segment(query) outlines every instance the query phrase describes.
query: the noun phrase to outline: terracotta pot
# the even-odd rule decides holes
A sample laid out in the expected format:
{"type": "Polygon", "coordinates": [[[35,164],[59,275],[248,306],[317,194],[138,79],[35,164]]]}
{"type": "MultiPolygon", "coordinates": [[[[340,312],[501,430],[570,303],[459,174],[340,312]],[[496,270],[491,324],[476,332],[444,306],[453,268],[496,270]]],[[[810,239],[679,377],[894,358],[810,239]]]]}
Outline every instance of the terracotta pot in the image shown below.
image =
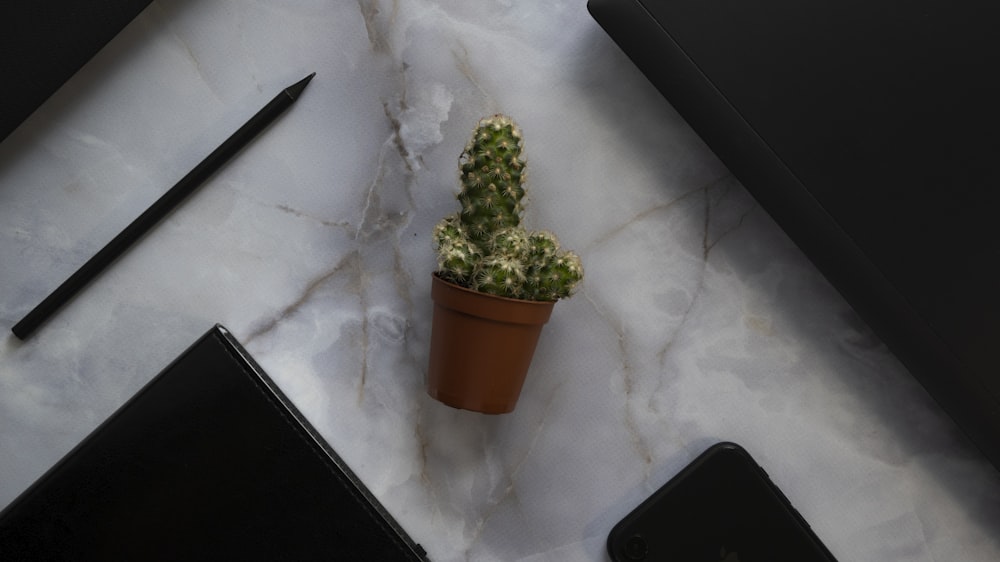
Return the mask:
{"type": "Polygon", "coordinates": [[[428,395],[450,406],[490,414],[508,413],[514,410],[542,328],[551,315],[554,303],[519,300],[484,294],[449,283],[434,275],[432,282],[432,298],[435,304],[432,331],[428,378],[428,395]]]}

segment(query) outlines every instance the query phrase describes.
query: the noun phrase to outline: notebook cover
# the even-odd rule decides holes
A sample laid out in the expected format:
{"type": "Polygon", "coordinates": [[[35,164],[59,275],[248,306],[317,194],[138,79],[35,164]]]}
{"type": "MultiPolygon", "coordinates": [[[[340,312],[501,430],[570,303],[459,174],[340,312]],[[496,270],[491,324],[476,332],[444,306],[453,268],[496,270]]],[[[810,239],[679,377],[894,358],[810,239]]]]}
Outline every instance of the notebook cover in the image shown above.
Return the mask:
{"type": "Polygon", "coordinates": [[[11,504],[0,515],[0,550],[7,559],[81,560],[86,559],[142,560],[161,559],[426,560],[423,549],[412,541],[331,448],[323,440],[226,329],[218,325],[205,334],[11,504]]]}

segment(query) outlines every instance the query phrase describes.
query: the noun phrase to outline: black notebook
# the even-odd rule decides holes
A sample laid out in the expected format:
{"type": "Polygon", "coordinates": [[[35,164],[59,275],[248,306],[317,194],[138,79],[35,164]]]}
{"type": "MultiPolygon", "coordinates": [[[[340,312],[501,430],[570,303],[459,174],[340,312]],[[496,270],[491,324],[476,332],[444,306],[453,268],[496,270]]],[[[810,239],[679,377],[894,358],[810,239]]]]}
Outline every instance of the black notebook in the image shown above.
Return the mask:
{"type": "Polygon", "coordinates": [[[217,325],[189,348],[0,514],[0,552],[5,559],[74,560],[221,560],[426,560],[423,549],[413,542],[359,480],[293,406],[227,330],[217,325]]]}

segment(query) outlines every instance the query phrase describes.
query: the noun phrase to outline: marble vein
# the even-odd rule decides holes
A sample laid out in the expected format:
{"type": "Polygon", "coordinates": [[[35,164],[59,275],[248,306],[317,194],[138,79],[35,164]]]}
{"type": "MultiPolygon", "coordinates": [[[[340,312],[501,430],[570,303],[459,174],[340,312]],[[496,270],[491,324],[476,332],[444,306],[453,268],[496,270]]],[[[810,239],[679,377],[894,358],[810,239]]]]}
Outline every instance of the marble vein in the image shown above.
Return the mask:
{"type": "Polygon", "coordinates": [[[340,221],[335,221],[314,216],[301,210],[297,209],[285,204],[280,204],[276,205],[266,204],[282,212],[286,213],[318,223],[324,226],[338,228],[351,228],[351,222],[346,220],[340,221]]]}
{"type": "Polygon", "coordinates": [[[250,332],[244,339],[245,343],[249,344],[256,340],[269,334],[273,331],[285,320],[295,315],[304,306],[311,301],[315,293],[322,288],[332,279],[353,265],[353,262],[357,261],[357,254],[353,253],[346,256],[331,269],[322,273],[310,281],[295,300],[287,305],[275,315],[258,323],[259,325],[250,332]]]}
{"type": "Polygon", "coordinates": [[[589,251],[599,246],[606,244],[627,229],[657,214],[670,209],[692,197],[702,193],[709,187],[707,186],[699,186],[683,193],[679,196],[669,201],[646,208],[630,218],[615,225],[607,231],[596,238],[585,247],[585,251],[589,251]]]}
{"type": "Polygon", "coordinates": [[[474,560],[473,552],[483,531],[496,513],[503,505],[510,502],[518,506],[520,502],[517,490],[517,480],[525,463],[536,449],[540,437],[546,426],[546,420],[558,395],[562,384],[560,383],[553,388],[541,411],[541,418],[533,430],[528,446],[512,466],[503,470],[504,477],[489,496],[496,497],[496,493],[500,492],[499,497],[489,502],[484,508],[484,512],[477,520],[476,526],[472,537],[469,541],[466,551],[466,560],[474,560]]]}
{"type": "MultiPolygon", "coordinates": [[[[402,124],[390,111],[388,102],[383,101],[383,106],[386,117],[390,123],[393,131],[392,142],[395,148],[399,154],[408,172],[412,173],[414,168],[410,163],[410,159],[412,155],[406,145],[401,134],[401,130],[402,124]]],[[[405,110],[405,91],[400,97],[400,104],[402,109],[405,110]]],[[[416,160],[420,161],[419,155],[416,160]]],[[[412,195],[410,198],[412,203],[412,195]]]]}
{"type": "Polygon", "coordinates": [[[618,355],[618,359],[620,364],[624,403],[624,424],[635,452],[647,470],[653,459],[650,449],[640,430],[631,407],[634,398],[633,389],[635,382],[625,325],[620,319],[614,318],[612,314],[606,307],[602,305],[584,288],[581,294],[593,308],[598,315],[608,324],[616,335],[618,355]]]}
{"type": "MultiPolygon", "coordinates": [[[[358,6],[363,19],[367,34],[372,50],[377,53],[387,53],[391,52],[389,40],[390,30],[382,28],[384,27],[378,16],[382,13],[380,8],[381,2],[378,0],[358,0],[358,6]]],[[[394,24],[399,10],[398,0],[393,0],[391,12],[388,23],[389,28],[394,24]]]]}
{"type": "Polygon", "coordinates": [[[497,101],[482,84],[477,76],[469,55],[469,50],[461,41],[457,41],[458,47],[451,50],[453,56],[455,61],[455,66],[460,73],[479,93],[483,99],[486,109],[485,113],[503,113],[500,109],[500,105],[497,101]]]}
{"type": "Polygon", "coordinates": [[[361,360],[357,402],[359,406],[364,400],[369,371],[369,360],[370,338],[369,327],[370,323],[367,286],[367,279],[360,254],[355,254],[354,264],[358,281],[358,295],[360,299],[361,313],[361,343],[360,352],[361,360]]]}
{"type": "Polygon", "coordinates": [[[687,305],[683,312],[680,320],[675,326],[656,355],[661,366],[665,364],[668,355],[678,337],[682,334],[685,327],[699,297],[703,293],[708,266],[708,259],[711,246],[709,242],[709,232],[711,224],[711,207],[709,195],[709,189],[718,182],[714,182],[700,189],[704,196],[701,268],[698,274],[694,289],[687,305]]]}

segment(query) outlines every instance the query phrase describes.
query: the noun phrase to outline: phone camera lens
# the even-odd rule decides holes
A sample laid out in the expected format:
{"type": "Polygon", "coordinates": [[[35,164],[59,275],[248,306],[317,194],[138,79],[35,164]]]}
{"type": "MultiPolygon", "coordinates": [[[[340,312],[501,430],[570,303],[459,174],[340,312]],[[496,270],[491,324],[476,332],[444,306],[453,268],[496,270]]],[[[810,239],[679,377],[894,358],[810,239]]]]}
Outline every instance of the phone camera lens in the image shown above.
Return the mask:
{"type": "Polygon", "coordinates": [[[640,535],[634,535],[626,541],[624,555],[630,560],[642,560],[646,559],[648,552],[648,545],[645,539],[640,535]]]}

